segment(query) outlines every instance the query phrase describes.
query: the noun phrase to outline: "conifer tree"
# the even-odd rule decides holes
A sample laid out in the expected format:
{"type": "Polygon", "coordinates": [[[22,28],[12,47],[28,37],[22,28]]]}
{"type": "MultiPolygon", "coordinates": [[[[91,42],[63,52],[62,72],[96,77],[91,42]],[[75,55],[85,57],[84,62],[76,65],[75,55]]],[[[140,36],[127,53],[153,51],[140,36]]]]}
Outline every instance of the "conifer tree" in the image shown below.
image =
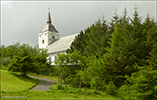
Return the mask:
{"type": "Polygon", "coordinates": [[[32,58],[31,54],[30,54],[25,46],[23,47],[22,47],[20,52],[18,54],[14,56],[9,65],[9,70],[17,72],[21,72],[22,74],[27,75],[25,74],[33,68],[33,65],[32,67],[33,63],[32,60],[33,62],[32,58]]]}
{"type": "Polygon", "coordinates": [[[132,73],[131,77],[129,77],[127,76],[128,81],[132,84],[132,88],[136,93],[136,95],[137,97],[142,99],[143,100],[156,100],[157,96],[157,44],[155,44],[154,48],[151,50],[150,55],[150,56],[147,61],[150,64],[148,65],[141,66],[137,65],[135,66],[140,69],[138,70],[140,71],[133,73],[132,73]]]}
{"type": "Polygon", "coordinates": [[[86,43],[87,35],[82,31],[77,35],[79,36],[76,36],[74,41],[72,43],[70,47],[71,48],[67,50],[67,53],[71,53],[75,51],[74,50],[80,51],[81,55],[84,51],[84,49],[87,44],[86,43]]]}
{"type": "Polygon", "coordinates": [[[106,23],[106,19],[105,21],[103,16],[102,20],[100,19],[94,24],[96,25],[93,25],[90,29],[90,34],[88,35],[89,39],[87,42],[86,40],[87,44],[87,45],[85,49],[85,55],[88,56],[95,56],[99,58],[100,57],[107,52],[106,51],[104,48],[108,46],[108,43],[107,43],[109,40],[110,34],[108,32],[108,25],[106,23]]]}
{"type": "Polygon", "coordinates": [[[119,19],[119,17],[117,13],[117,9],[115,9],[114,17],[113,15],[111,21],[109,24],[109,33],[111,34],[115,31],[116,25],[116,23],[119,19]]]}
{"type": "Polygon", "coordinates": [[[134,39],[131,33],[131,25],[129,23],[129,17],[127,17],[127,13],[125,8],[124,10],[124,14],[123,15],[117,23],[116,25],[116,29],[111,36],[113,37],[111,38],[110,39],[110,43],[109,41],[110,46],[106,48],[107,52],[104,56],[105,62],[107,66],[108,73],[110,77],[107,78],[106,81],[114,81],[116,86],[120,86],[125,83],[124,82],[125,78],[123,77],[126,75],[132,75],[130,74],[136,71],[136,69],[131,65],[135,65],[134,64],[139,61],[138,60],[137,54],[139,50],[138,40],[134,39]]]}

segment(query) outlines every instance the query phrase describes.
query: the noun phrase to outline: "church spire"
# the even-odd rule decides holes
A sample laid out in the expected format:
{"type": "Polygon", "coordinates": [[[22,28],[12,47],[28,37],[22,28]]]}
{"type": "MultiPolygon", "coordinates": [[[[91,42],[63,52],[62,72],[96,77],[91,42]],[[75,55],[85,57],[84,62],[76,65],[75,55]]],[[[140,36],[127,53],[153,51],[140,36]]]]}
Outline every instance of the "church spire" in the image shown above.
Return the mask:
{"type": "Polygon", "coordinates": [[[47,23],[51,24],[51,19],[50,12],[50,8],[48,8],[49,12],[48,11],[48,16],[47,23]]]}

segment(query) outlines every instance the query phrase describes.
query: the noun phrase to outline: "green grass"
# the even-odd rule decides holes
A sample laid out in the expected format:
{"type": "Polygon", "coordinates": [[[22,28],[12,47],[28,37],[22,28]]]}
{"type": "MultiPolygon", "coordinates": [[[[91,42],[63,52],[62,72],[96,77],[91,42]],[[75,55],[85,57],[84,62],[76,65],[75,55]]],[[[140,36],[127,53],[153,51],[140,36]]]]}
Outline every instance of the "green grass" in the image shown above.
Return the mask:
{"type": "MultiPolygon", "coordinates": [[[[59,100],[63,100],[67,99],[67,100],[71,99],[75,99],[80,100],[80,99],[89,100],[89,99],[96,100],[122,100],[122,99],[112,96],[104,94],[103,92],[103,94],[99,93],[98,94],[86,92],[71,91],[57,90],[59,91],[53,90],[51,91],[32,91],[16,92],[10,92],[3,94],[5,93],[2,93],[2,97],[7,96],[19,96],[23,97],[21,96],[27,97],[27,99],[38,100],[55,100],[53,99],[57,100],[55,99],[59,100]]],[[[14,98],[11,98],[11,100],[14,100],[14,98]]],[[[8,100],[8,98],[6,99],[8,100]]]]}
{"type": "Polygon", "coordinates": [[[4,65],[0,64],[0,69],[4,70],[8,70],[8,67],[4,65]]]}
{"type": "Polygon", "coordinates": [[[19,91],[23,91],[28,90],[37,84],[39,80],[37,79],[22,75],[20,73],[10,72],[6,71],[8,70],[1,70],[1,85],[0,83],[1,87],[1,91],[4,92],[10,92],[19,91]]]}
{"type": "MultiPolygon", "coordinates": [[[[54,77],[40,75],[36,75],[36,76],[45,77],[51,79],[55,81],[55,84],[50,87],[51,90],[49,91],[29,91],[29,87],[30,88],[34,85],[35,85],[38,80],[29,77],[25,77],[21,75],[18,73],[13,73],[3,70],[1,70],[2,79],[1,83],[3,83],[2,86],[1,98],[2,98],[5,100],[9,100],[8,96],[9,97],[12,97],[9,99],[13,100],[17,100],[17,98],[21,98],[18,100],[24,99],[39,100],[76,100],[113,100],[124,100],[124,98],[120,97],[120,95],[109,95],[105,92],[101,91],[98,91],[98,93],[95,93],[93,89],[82,88],[80,92],[78,88],[72,88],[68,83],[68,88],[65,87],[64,84],[61,86],[61,89],[58,89],[58,81],[57,77],[52,76],[54,77]]],[[[126,100],[127,100],[127,98],[125,99],[126,100]]]]}

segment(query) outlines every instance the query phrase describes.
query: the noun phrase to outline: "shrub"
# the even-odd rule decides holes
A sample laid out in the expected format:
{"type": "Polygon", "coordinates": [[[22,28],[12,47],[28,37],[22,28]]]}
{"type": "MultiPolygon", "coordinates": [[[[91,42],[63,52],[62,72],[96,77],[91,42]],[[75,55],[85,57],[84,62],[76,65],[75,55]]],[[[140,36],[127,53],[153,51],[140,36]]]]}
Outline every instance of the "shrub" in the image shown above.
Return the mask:
{"type": "Polygon", "coordinates": [[[58,85],[57,88],[58,89],[63,90],[66,89],[62,86],[58,85]]]}
{"type": "Polygon", "coordinates": [[[134,87],[136,94],[137,97],[143,100],[157,100],[157,70],[154,70],[149,67],[151,66],[148,66],[142,69],[138,72],[132,74],[131,77],[126,76],[129,81],[132,85],[132,87],[134,87]]]}
{"type": "Polygon", "coordinates": [[[117,93],[117,90],[115,84],[114,85],[113,81],[110,81],[108,85],[106,85],[106,92],[111,95],[113,95],[117,93]]]}
{"type": "Polygon", "coordinates": [[[11,57],[5,57],[1,59],[1,64],[7,66],[9,63],[11,59],[9,58],[11,57]]]}

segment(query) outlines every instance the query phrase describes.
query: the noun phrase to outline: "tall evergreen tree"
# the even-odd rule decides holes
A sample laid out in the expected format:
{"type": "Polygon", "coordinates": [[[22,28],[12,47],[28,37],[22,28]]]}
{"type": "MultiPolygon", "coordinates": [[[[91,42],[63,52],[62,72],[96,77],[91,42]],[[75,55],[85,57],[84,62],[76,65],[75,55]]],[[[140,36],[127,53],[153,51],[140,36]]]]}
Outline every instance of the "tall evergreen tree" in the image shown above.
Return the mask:
{"type": "Polygon", "coordinates": [[[151,50],[150,55],[151,55],[147,61],[150,64],[148,65],[141,66],[137,65],[135,66],[140,69],[138,70],[140,71],[133,73],[132,73],[131,77],[127,77],[128,81],[132,84],[132,90],[133,88],[135,92],[137,97],[142,99],[143,100],[156,100],[157,98],[157,44],[155,44],[154,48],[151,50]]]}
{"type": "Polygon", "coordinates": [[[125,8],[124,11],[123,15],[119,21],[118,21],[116,25],[116,29],[111,36],[113,37],[109,39],[112,42],[109,42],[110,46],[106,48],[107,52],[104,56],[107,67],[109,77],[106,79],[107,81],[111,80],[115,82],[116,86],[120,86],[125,83],[124,82],[125,78],[123,77],[126,75],[132,75],[130,74],[136,71],[136,70],[133,65],[137,62],[138,64],[138,54],[141,48],[139,48],[139,44],[137,39],[134,39],[131,30],[131,26],[129,22],[129,17],[127,17],[127,13],[125,8]]]}
{"type": "Polygon", "coordinates": [[[119,17],[117,13],[117,9],[115,9],[114,17],[113,15],[111,21],[109,24],[109,33],[111,34],[115,31],[116,25],[116,23],[119,19],[119,17]]]}
{"type": "Polygon", "coordinates": [[[104,21],[104,16],[101,21],[101,19],[100,19],[94,24],[96,25],[94,25],[90,28],[90,32],[92,32],[87,36],[89,36],[89,40],[87,41],[87,45],[85,49],[85,55],[88,56],[93,56],[100,57],[107,52],[106,51],[104,48],[108,46],[109,46],[107,42],[109,41],[110,34],[108,32],[108,24],[107,26],[105,19],[104,21]]]}
{"type": "Polygon", "coordinates": [[[22,47],[20,52],[15,56],[14,56],[9,65],[9,70],[17,72],[15,71],[20,72],[25,75],[26,75],[26,73],[32,69],[33,69],[33,65],[32,67],[33,63],[32,60],[33,62],[32,58],[33,59],[31,55],[28,51],[28,50],[25,46],[23,47],[22,47]]]}

